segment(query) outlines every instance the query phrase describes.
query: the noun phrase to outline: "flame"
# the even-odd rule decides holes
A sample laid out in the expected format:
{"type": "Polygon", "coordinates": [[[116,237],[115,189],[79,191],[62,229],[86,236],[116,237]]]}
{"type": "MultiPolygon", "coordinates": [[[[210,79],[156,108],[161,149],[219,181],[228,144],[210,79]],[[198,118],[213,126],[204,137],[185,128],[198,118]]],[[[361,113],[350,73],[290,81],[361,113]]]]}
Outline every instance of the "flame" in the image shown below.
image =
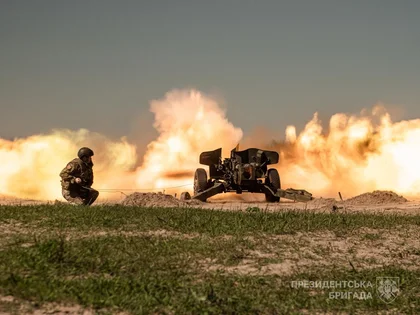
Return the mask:
{"type": "Polygon", "coordinates": [[[192,190],[194,173],[195,169],[204,166],[199,164],[199,154],[204,151],[214,150],[221,147],[223,153],[229,153],[243,135],[242,130],[233,126],[225,117],[225,113],[213,99],[195,90],[186,91],[180,90],[175,90],[166,94],[164,99],[151,102],[151,110],[155,115],[155,127],[160,134],[157,140],[148,145],[148,150],[145,155],[143,165],[137,169],[137,187],[166,188],[170,193],[192,190]]]}
{"type": "MultiPolygon", "coordinates": [[[[31,198],[45,200],[62,199],[59,173],[76,154],[78,149],[83,146],[91,147],[95,151],[94,162],[95,181],[93,187],[100,190],[115,189],[135,189],[147,191],[166,190],[171,193],[192,190],[194,170],[200,166],[198,156],[202,151],[211,150],[221,147],[228,152],[242,137],[242,130],[234,127],[225,117],[225,113],[214,100],[195,90],[187,91],[173,90],[162,99],[151,102],[151,110],[155,115],[154,127],[159,131],[160,135],[156,140],[149,144],[141,166],[136,165],[137,161],[136,146],[123,138],[119,141],[112,141],[104,136],[84,129],[78,131],[64,130],[55,130],[47,135],[37,135],[12,141],[0,139],[0,157],[2,162],[0,172],[0,193],[22,198],[31,198]]],[[[99,198],[113,199],[121,196],[102,193],[99,198]]]]}
{"type": "MultiPolygon", "coordinates": [[[[54,130],[48,134],[36,135],[11,141],[0,138],[0,194],[45,200],[62,199],[59,172],[74,157],[81,146],[91,147],[95,151],[94,162],[95,181],[93,187],[100,190],[126,188],[147,191],[164,190],[169,193],[192,191],[193,177],[196,168],[209,168],[199,164],[199,153],[221,148],[225,157],[239,142],[241,150],[251,146],[279,151],[280,163],[270,166],[279,169],[283,188],[289,187],[306,189],[317,196],[337,196],[338,190],[346,197],[377,189],[390,190],[409,196],[417,195],[420,190],[420,148],[417,143],[420,138],[420,119],[393,122],[382,104],[375,105],[370,112],[365,110],[360,115],[336,114],[331,117],[326,132],[316,112],[299,135],[294,125],[286,126],[284,142],[268,143],[272,136],[260,131],[257,138],[244,140],[242,130],[234,126],[226,117],[226,113],[213,98],[196,90],[172,90],[162,98],[151,102],[150,110],[155,116],[154,126],[159,133],[157,139],[148,144],[142,165],[138,165],[137,146],[122,138],[116,141],[85,129],[77,130],[54,130]]],[[[99,198],[112,199],[116,195],[102,193],[99,198]]]]}
{"type": "Polygon", "coordinates": [[[117,142],[112,141],[101,135],[84,129],[76,131],[66,130],[54,130],[48,135],[36,135],[12,141],[0,139],[0,160],[2,161],[0,171],[0,193],[21,198],[31,198],[43,200],[61,199],[60,172],[70,160],[74,158],[79,148],[86,145],[95,148],[94,164],[95,175],[94,182],[100,184],[102,188],[115,187],[122,179],[127,180],[130,172],[135,166],[136,158],[136,148],[124,138],[117,142]]]}
{"type": "Polygon", "coordinates": [[[420,148],[417,144],[420,134],[420,119],[394,123],[382,104],[374,106],[369,116],[356,116],[341,113],[331,116],[328,133],[324,131],[316,113],[298,137],[293,126],[286,128],[286,142],[275,146],[281,157],[281,163],[277,167],[284,183],[291,187],[300,187],[317,194],[336,196],[339,191],[350,196],[373,190],[390,190],[410,196],[414,196],[418,194],[420,186],[420,168],[416,163],[420,158],[420,148]]]}

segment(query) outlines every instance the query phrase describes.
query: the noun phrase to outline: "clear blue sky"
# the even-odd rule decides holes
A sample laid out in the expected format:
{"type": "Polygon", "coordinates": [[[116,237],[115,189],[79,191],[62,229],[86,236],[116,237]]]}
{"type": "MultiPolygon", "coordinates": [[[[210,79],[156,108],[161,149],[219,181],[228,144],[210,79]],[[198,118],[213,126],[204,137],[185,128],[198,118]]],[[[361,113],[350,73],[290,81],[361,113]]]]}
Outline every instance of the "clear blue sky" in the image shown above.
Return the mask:
{"type": "Polygon", "coordinates": [[[206,93],[217,93],[226,100],[229,120],[246,132],[263,124],[282,135],[287,124],[294,124],[301,128],[317,110],[324,119],[339,111],[356,113],[364,107],[369,107],[378,101],[403,106],[405,111],[398,118],[420,118],[420,1],[357,0],[277,1],[218,0],[206,1],[113,1],[1,0],[0,6],[0,138],[22,137],[59,127],[72,129],[85,128],[115,137],[143,134],[147,142],[153,138],[152,115],[149,111],[149,100],[163,97],[166,92],[174,88],[194,87],[206,93]]]}

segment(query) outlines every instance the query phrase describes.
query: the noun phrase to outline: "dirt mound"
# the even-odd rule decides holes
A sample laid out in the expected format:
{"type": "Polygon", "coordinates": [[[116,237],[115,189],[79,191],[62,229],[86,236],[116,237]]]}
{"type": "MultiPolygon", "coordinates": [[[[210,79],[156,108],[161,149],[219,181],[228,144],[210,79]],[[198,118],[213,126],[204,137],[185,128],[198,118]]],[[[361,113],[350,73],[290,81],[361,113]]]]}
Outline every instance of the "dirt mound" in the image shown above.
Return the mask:
{"type": "Polygon", "coordinates": [[[132,206],[155,207],[181,207],[191,205],[198,205],[202,203],[197,200],[187,200],[183,201],[178,199],[171,195],[160,193],[142,193],[136,192],[129,195],[121,202],[122,205],[127,206],[132,206]]]}
{"type": "Polygon", "coordinates": [[[351,198],[346,200],[345,203],[349,205],[363,205],[368,204],[373,205],[377,204],[396,203],[404,203],[408,201],[407,199],[391,191],[372,191],[374,192],[366,193],[362,194],[351,198]]]}

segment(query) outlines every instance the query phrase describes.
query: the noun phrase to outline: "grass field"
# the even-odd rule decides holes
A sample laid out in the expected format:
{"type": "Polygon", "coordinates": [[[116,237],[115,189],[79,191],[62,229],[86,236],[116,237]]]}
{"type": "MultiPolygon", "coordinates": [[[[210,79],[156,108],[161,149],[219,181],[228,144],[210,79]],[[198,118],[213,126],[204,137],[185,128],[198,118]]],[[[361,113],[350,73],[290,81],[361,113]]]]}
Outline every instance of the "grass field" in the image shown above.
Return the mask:
{"type": "Polygon", "coordinates": [[[101,313],[154,313],[171,314],[224,313],[294,314],[309,313],[420,313],[420,216],[300,212],[290,211],[267,213],[256,208],[241,212],[234,212],[185,208],[145,208],[114,206],[77,207],[48,205],[44,206],[0,206],[0,311],[14,313],[53,309],[63,310],[69,304],[75,311],[85,309],[101,313]],[[399,277],[397,297],[392,301],[379,298],[377,277],[399,277]],[[355,283],[364,285],[354,288],[355,283]]]}

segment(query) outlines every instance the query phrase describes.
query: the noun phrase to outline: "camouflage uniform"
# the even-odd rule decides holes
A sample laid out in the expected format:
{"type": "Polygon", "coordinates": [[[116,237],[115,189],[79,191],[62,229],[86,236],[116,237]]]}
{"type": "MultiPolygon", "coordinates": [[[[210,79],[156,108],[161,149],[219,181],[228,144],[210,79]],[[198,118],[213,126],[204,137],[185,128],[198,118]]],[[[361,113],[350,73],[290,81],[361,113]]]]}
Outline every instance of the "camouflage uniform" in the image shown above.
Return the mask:
{"type": "Polygon", "coordinates": [[[79,158],[75,158],[67,164],[67,166],[61,171],[60,175],[61,179],[62,193],[63,197],[69,202],[73,204],[82,205],[91,205],[98,198],[99,194],[97,190],[91,188],[94,179],[93,172],[93,163],[88,164],[83,161],[79,158]],[[82,181],[80,184],[76,183],[76,178],[80,178],[82,181]]]}

